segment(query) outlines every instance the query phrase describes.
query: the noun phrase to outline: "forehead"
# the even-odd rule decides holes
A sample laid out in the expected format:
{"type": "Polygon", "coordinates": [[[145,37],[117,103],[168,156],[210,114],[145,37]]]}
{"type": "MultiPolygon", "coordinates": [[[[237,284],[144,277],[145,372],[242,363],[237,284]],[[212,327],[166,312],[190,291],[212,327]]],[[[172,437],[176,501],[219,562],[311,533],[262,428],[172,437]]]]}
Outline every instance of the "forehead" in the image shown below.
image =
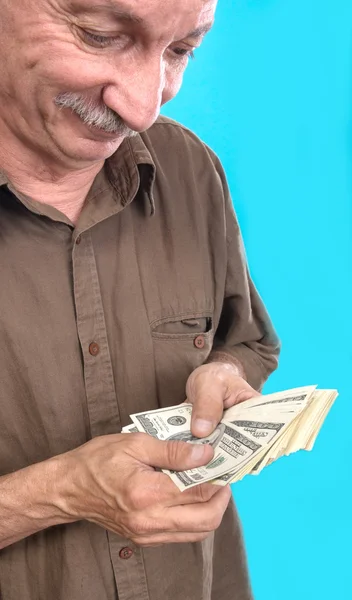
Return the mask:
{"type": "Polygon", "coordinates": [[[136,22],[146,23],[154,21],[166,24],[183,19],[195,19],[200,21],[213,19],[216,6],[218,0],[62,0],[73,13],[84,12],[94,14],[110,13],[112,17],[129,19],[136,22]]]}

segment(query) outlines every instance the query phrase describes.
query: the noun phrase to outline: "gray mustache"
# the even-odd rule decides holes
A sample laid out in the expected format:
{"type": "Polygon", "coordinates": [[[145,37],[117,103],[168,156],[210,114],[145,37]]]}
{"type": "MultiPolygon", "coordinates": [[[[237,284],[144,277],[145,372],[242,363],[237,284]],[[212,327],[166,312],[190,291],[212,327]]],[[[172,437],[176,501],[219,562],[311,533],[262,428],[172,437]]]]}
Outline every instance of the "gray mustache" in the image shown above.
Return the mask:
{"type": "Polygon", "coordinates": [[[89,126],[93,126],[103,131],[125,137],[131,137],[137,134],[127,126],[118,114],[108,107],[104,105],[97,105],[94,101],[79,94],[69,92],[65,92],[58,95],[55,99],[55,105],[61,108],[66,108],[70,109],[78,115],[84,123],[89,126]]]}

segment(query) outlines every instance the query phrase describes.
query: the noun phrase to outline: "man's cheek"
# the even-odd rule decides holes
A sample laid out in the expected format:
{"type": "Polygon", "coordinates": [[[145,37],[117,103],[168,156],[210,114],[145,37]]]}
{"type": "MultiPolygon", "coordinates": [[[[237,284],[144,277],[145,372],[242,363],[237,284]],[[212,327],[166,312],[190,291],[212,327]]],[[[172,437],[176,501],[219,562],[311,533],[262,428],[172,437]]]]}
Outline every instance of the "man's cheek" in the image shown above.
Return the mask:
{"type": "Polygon", "coordinates": [[[173,74],[172,76],[168,75],[166,79],[166,82],[162,96],[162,104],[166,103],[173,99],[177,94],[182,86],[184,69],[183,69],[181,73],[173,74]]]}
{"type": "Polygon", "coordinates": [[[114,71],[109,64],[104,63],[101,57],[87,55],[80,49],[71,44],[63,44],[47,49],[45,57],[45,61],[38,62],[37,69],[38,76],[41,81],[44,79],[49,86],[70,91],[76,91],[103,86],[114,77],[114,71]]]}

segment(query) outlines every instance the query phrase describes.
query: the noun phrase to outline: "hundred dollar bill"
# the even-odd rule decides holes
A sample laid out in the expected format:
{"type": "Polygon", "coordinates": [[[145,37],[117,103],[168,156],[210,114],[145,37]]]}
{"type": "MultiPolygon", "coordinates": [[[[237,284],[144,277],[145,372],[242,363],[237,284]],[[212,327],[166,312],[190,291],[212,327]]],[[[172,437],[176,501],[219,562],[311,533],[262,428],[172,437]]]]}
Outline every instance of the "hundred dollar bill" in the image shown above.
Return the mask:
{"type": "Polygon", "coordinates": [[[176,440],[199,444],[211,444],[214,449],[214,457],[207,466],[181,472],[165,470],[181,491],[213,479],[242,464],[261,449],[262,445],[250,436],[246,436],[237,428],[220,421],[217,427],[211,435],[205,438],[197,438],[190,432],[191,424],[192,404],[184,404],[178,406],[132,415],[132,419],[139,431],[143,431],[161,440],[176,440]]]}
{"type": "MultiPolygon", "coordinates": [[[[192,405],[188,403],[184,403],[180,405],[138,413],[130,416],[138,431],[142,431],[162,440],[175,439],[197,443],[201,443],[214,445],[217,438],[217,430],[212,434],[211,439],[207,438],[202,439],[192,436],[190,429],[192,409],[192,405]]],[[[245,402],[225,410],[222,421],[230,422],[240,417],[253,418],[252,409],[257,415],[264,411],[267,416],[269,408],[275,407],[276,412],[280,406],[280,410],[298,413],[306,404],[308,399],[313,393],[316,386],[307,386],[305,387],[297,388],[283,392],[261,396],[257,396],[245,402]]],[[[124,428],[123,431],[127,430],[131,425],[124,428]]]]}
{"type": "Polygon", "coordinates": [[[205,438],[197,438],[190,433],[191,425],[192,405],[187,403],[176,406],[139,413],[130,416],[133,422],[138,431],[147,433],[158,439],[170,441],[175,440],[203,444],[209,444],[215,447],[221,438],[223,428],[220,423],[211,435],[205,438]]]}
{"type": "Polygon", "coordinates": [[[248,436],[242,434],[240,430],[233,426],[222,423],[222,434],[215,449],[214,457],[206,466],[181,472],[171,471],[167,472],[178,488],[182,491],[199,484],[214,480],[231,470],[244,464],[252,457],[259,453],[262,448],[261,443],[254,441],[248,436]]]}
{"type": "Polygon", "coordinates": [[[211,444],[214,449],[214,458],[206,466],[182,472],[164,470],[181,490],[209,481],[218,485],[225,485],[239,480],[247,474],[257,474],[266,466],[281,456],[302,449],[311,449],[324,420],[338,394],[336,390],[317,390],[315,386],[308,386],[263,396],[258,396],[225,410],[221,421],[211,435],[205,438],[194,437],[191,432],[192,405],[187,403],[176,406],[139,413],[131,416],[133,424],[123,429],[124,432],[141,431],[161,440],[177,440],[199,444],[211,444]]]}
{"type": "Polygon", "coordinates": [[[224,411],[223,421],[243,429],[246,435],[251,434],[256,440],[261,439],[263,443],[262,450],[258,452],[243,464],[217,478],[212,482],[218,485],[224,485],[240,480],[248,473],[255,472],[259,465],[263,464],[266,456],[270,453],[270,449],[278,440],[284,436],[290,425],[311,402],[316,386],[306,386],[263,396],[258,396],[224,411]]]}
{"type": "Polygon", "coordinates": [[[273,442],[280,432],[292,418],[291,414],[274,415],[272,420],[257,421],[239,420],[227,421],[227,415],[234,416],[234,412],[225,411],[224,417],[212,434],[205,438],[194,437],[191,432],[191,424],[192,404],[182,404],[182,405],[140,413],[130,416],[138,430],[162,440],[178,440],[192,443],[213,445],[214,451],[214,457],[207,466],[181,472],[164,470],[181,490],[188,489],[200,483],[211,481],[229,473],[235,473],[262,453],[264,447],[273,442]]]}
{"type": "Polygon", "coordinates": [[[252,439],[261,441],[261,449],[251,457],[245,463],[238,465],[233,469],[218,477],[213,483],[217,485],[224,485],[242,479],[244,475],[250,473],[255,466],[261,462],[277,439],[279,439],[287,428],[294,417],[293,413],[287,412],[283,413],[271,411],[265,415],[268,420],[256,420],[258,421],[238,419],[234,420],[229,423],[232,427],[235,426],[252,439]]]}

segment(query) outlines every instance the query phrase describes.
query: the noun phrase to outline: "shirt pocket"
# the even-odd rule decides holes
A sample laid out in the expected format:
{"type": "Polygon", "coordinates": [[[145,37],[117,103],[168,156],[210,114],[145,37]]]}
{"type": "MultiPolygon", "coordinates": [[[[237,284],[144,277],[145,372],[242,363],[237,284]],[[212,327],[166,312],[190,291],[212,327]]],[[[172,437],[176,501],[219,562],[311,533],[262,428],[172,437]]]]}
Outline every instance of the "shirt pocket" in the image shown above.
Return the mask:
{"type": "Polygon", "coordinates": [[[214,337],[212,313],[184,314],[165,318],[155,321],[151,325],[151,332],[153,343],[155,369],[159,406],[167,406],[183,402],[186,397],[185,388],[188,377],[195,369],[206,361],[211,351],[214,337]]]}

